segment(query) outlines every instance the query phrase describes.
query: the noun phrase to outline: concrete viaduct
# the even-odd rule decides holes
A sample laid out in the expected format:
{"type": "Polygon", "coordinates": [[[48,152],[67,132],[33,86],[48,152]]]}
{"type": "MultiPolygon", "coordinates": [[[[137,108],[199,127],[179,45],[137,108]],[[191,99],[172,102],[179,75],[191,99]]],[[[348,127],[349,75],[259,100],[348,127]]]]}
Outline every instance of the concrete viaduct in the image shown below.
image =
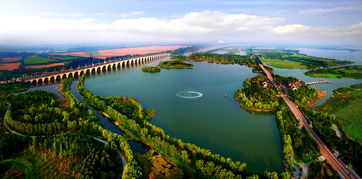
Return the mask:
{"type": "Polygon", "coordinates": [[[52,72],[49,74],[43,75],[39,75],[31,77],[22,78],[21,80],[24,82],[30,83],[34,85],[40,84],[44,84],[53,83],[57,81],[61,81],[63,79],[71,77],[78,77],[84,74],[94,74],[101,73],[104,71],[110,71],[120,69],[127,67],[130,67],[146,63],[165,57],[172,55],[168,53],[159,53],[161,54],[150,55],[138,57],[136,57],[128,59],[124,59],[105,61],[105,62],[77,68],[76,69],[72,69],[56,72],[52,72]]]}

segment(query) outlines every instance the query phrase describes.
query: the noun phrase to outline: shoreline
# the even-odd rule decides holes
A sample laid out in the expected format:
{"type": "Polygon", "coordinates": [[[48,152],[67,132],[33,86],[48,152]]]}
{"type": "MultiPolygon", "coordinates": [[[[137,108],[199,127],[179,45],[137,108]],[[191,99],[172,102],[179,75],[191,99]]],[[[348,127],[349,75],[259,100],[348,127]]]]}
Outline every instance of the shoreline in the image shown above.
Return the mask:
{"type": "Polygon", "coordinates": [[[241,102],[240,104],[240,101],[235,98],[233,99],[238,102],[239,102],[239,106],[245,110],[249,111],[258,112],[271,112],[276,110],[272,110],[270,109],[271,110],[265,109],[253,109],[245,107],[241,102]]]}
{"type": "Polygon", "coordinates": [[[324,91],[318,90],[318,97],[314,100],[311,101],[311,102],[304,106],[305,107],[311,107],[317,104],[326,97],[327,92],[325,89],[324,91]]]}

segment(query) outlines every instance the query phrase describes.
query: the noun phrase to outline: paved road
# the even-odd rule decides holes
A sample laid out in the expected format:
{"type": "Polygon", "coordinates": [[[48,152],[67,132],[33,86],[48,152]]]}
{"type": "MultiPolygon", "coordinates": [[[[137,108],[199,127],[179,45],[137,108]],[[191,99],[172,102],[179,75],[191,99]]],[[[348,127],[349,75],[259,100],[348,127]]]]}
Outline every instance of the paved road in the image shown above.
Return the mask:
{"type": "Polygon", "coordinates": [[[306,119],[303,114],[299,109],[297,105],[285,95],[280,86],[276,84],[272,75],[271,74],[264,66],[256,56],[255,55],[256,60],[268,78],[274,86],[278,91],[279,95],[283,98],[286,103],[288,107],[296,118],[299,120],[302,125],[304,125],[312,137],[317,143],[319,145],[321,154],[326,158],[327,162],[331,165],[333,169],[337,171],[342,178],[350,178],[359,179],[360,177],[350,168],[346,165],[332,153],[326,145],[313,130],[306,119]]]}

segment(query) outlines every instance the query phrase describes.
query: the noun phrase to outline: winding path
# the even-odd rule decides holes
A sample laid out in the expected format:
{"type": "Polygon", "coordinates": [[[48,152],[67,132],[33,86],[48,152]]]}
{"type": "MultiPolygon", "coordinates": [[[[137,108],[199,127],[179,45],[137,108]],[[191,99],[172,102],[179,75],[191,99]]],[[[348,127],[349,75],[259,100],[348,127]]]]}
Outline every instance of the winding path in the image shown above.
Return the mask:
{"type": "Polygon", "coordinates": [[[297,105],[285,95],[280,86],[276,84],[273,77],[270,72],[266,69],[257,56],[255,56],[255,58],[257,62],[262,69],[265,74],[274,86],[278,91],[279,94],[283,99],[286,103],[288,107],[296,118],[298,119],[302,126],[303,125],[304,125],[311,136],[317,143],[320,148],[320,151],[322,155],[326,158],[327,162],[331,165],[333,169],[337,171],[342,178],[349,178],[358,179],[360,178],[356,172],[352,169],[346,165],[332,153],[326,145],[319,137],[314,131],[308,123],[307,119],[305,118],[303,114],[299,109],[297,105]]]}
{"type": "MultiPolygon", "coordinates": [[[[26,135],[13,130],[7,125],[5,116],[6,114],[6,112],[3,118],[3,124],[6,129],[7,130],[12,133],[19,136],[26,137],[31,137],[33,138],[40,137],[59,136],[62,134],[47,135],[39,136],[26,135]]],[[[117,153],[120,157],[122,161],[122,171],[123,171],[122,175],[124,175],[126,170],[125,170],[127,166],[127,162],[124,156],[119,149],[118,151],[117,149],[117,153]]],[[[95,140],[104,144],[106,143],[106,141],[102,139],[95,137],[91,137],[95,140]]],[[[7,109],[9,109],[11,105],[8,102],[7,105],[7,109]]]]}

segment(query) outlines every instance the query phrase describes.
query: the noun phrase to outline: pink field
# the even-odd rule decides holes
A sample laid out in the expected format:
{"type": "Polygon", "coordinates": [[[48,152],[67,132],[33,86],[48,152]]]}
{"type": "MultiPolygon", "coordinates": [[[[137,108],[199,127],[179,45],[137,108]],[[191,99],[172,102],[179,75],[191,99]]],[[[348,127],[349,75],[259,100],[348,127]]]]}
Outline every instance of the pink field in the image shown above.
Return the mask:
{"type": "Polygon", "coordinates": [[[21,63],[20,62],[18,63],[12,63],[0,64],[0,70],[9,70],[9,71],[13,70],[18,69],[21,63]]]}
{"type": "Polygon", "coordinates": [[[25,68],[30,69],[36,69],[45,68],[57,66],[64,65],[64,63],[51,63],[53,64],[39,65],[29,65],[25,66],[25,68]]]}
{"type": "Polygon", "coordinates": [[[68,52],[64,53],[53,53],[49,55],[56,55],[69,56],[73,56],[84,57],[88,57],[92,56],[84,52],[68,52]]]}
{"type": "Polygon", "coordinates": [[[13,62],[21,60],[21,57],[12,57],[10,58],[0,58],[0,61],[3,62],[13,62]]]}
{"type": "Polygon", "coordinates": [[[99,57],[110,57],[114,56],[133,55],[140,55],[150,53],[162,52],[163,51],[176,50],[176,49],[188,47],[189,46],[148,46],[144,47],[130,48],[125,48],[106,50],[97,50],[99,57]]]}
{"type": "MultiPolygon", "coordinates": [[[[145,46],[145,47],[125,48],[116,49],[104,50],[99,50],[97,51],[98,55],[93,57],[104,59],[108,57],[116,56],[131,55],[141,55],[150,53],[163,52],[161,51],[177,50],[175,49],[190,47],[188,46],[145,46]]],[[[66,52],[64,53],[53,53],[49,55],[55,55],[74,56],[84,57],[88,57],[92,56],[83,52],[66,52]]]]}

